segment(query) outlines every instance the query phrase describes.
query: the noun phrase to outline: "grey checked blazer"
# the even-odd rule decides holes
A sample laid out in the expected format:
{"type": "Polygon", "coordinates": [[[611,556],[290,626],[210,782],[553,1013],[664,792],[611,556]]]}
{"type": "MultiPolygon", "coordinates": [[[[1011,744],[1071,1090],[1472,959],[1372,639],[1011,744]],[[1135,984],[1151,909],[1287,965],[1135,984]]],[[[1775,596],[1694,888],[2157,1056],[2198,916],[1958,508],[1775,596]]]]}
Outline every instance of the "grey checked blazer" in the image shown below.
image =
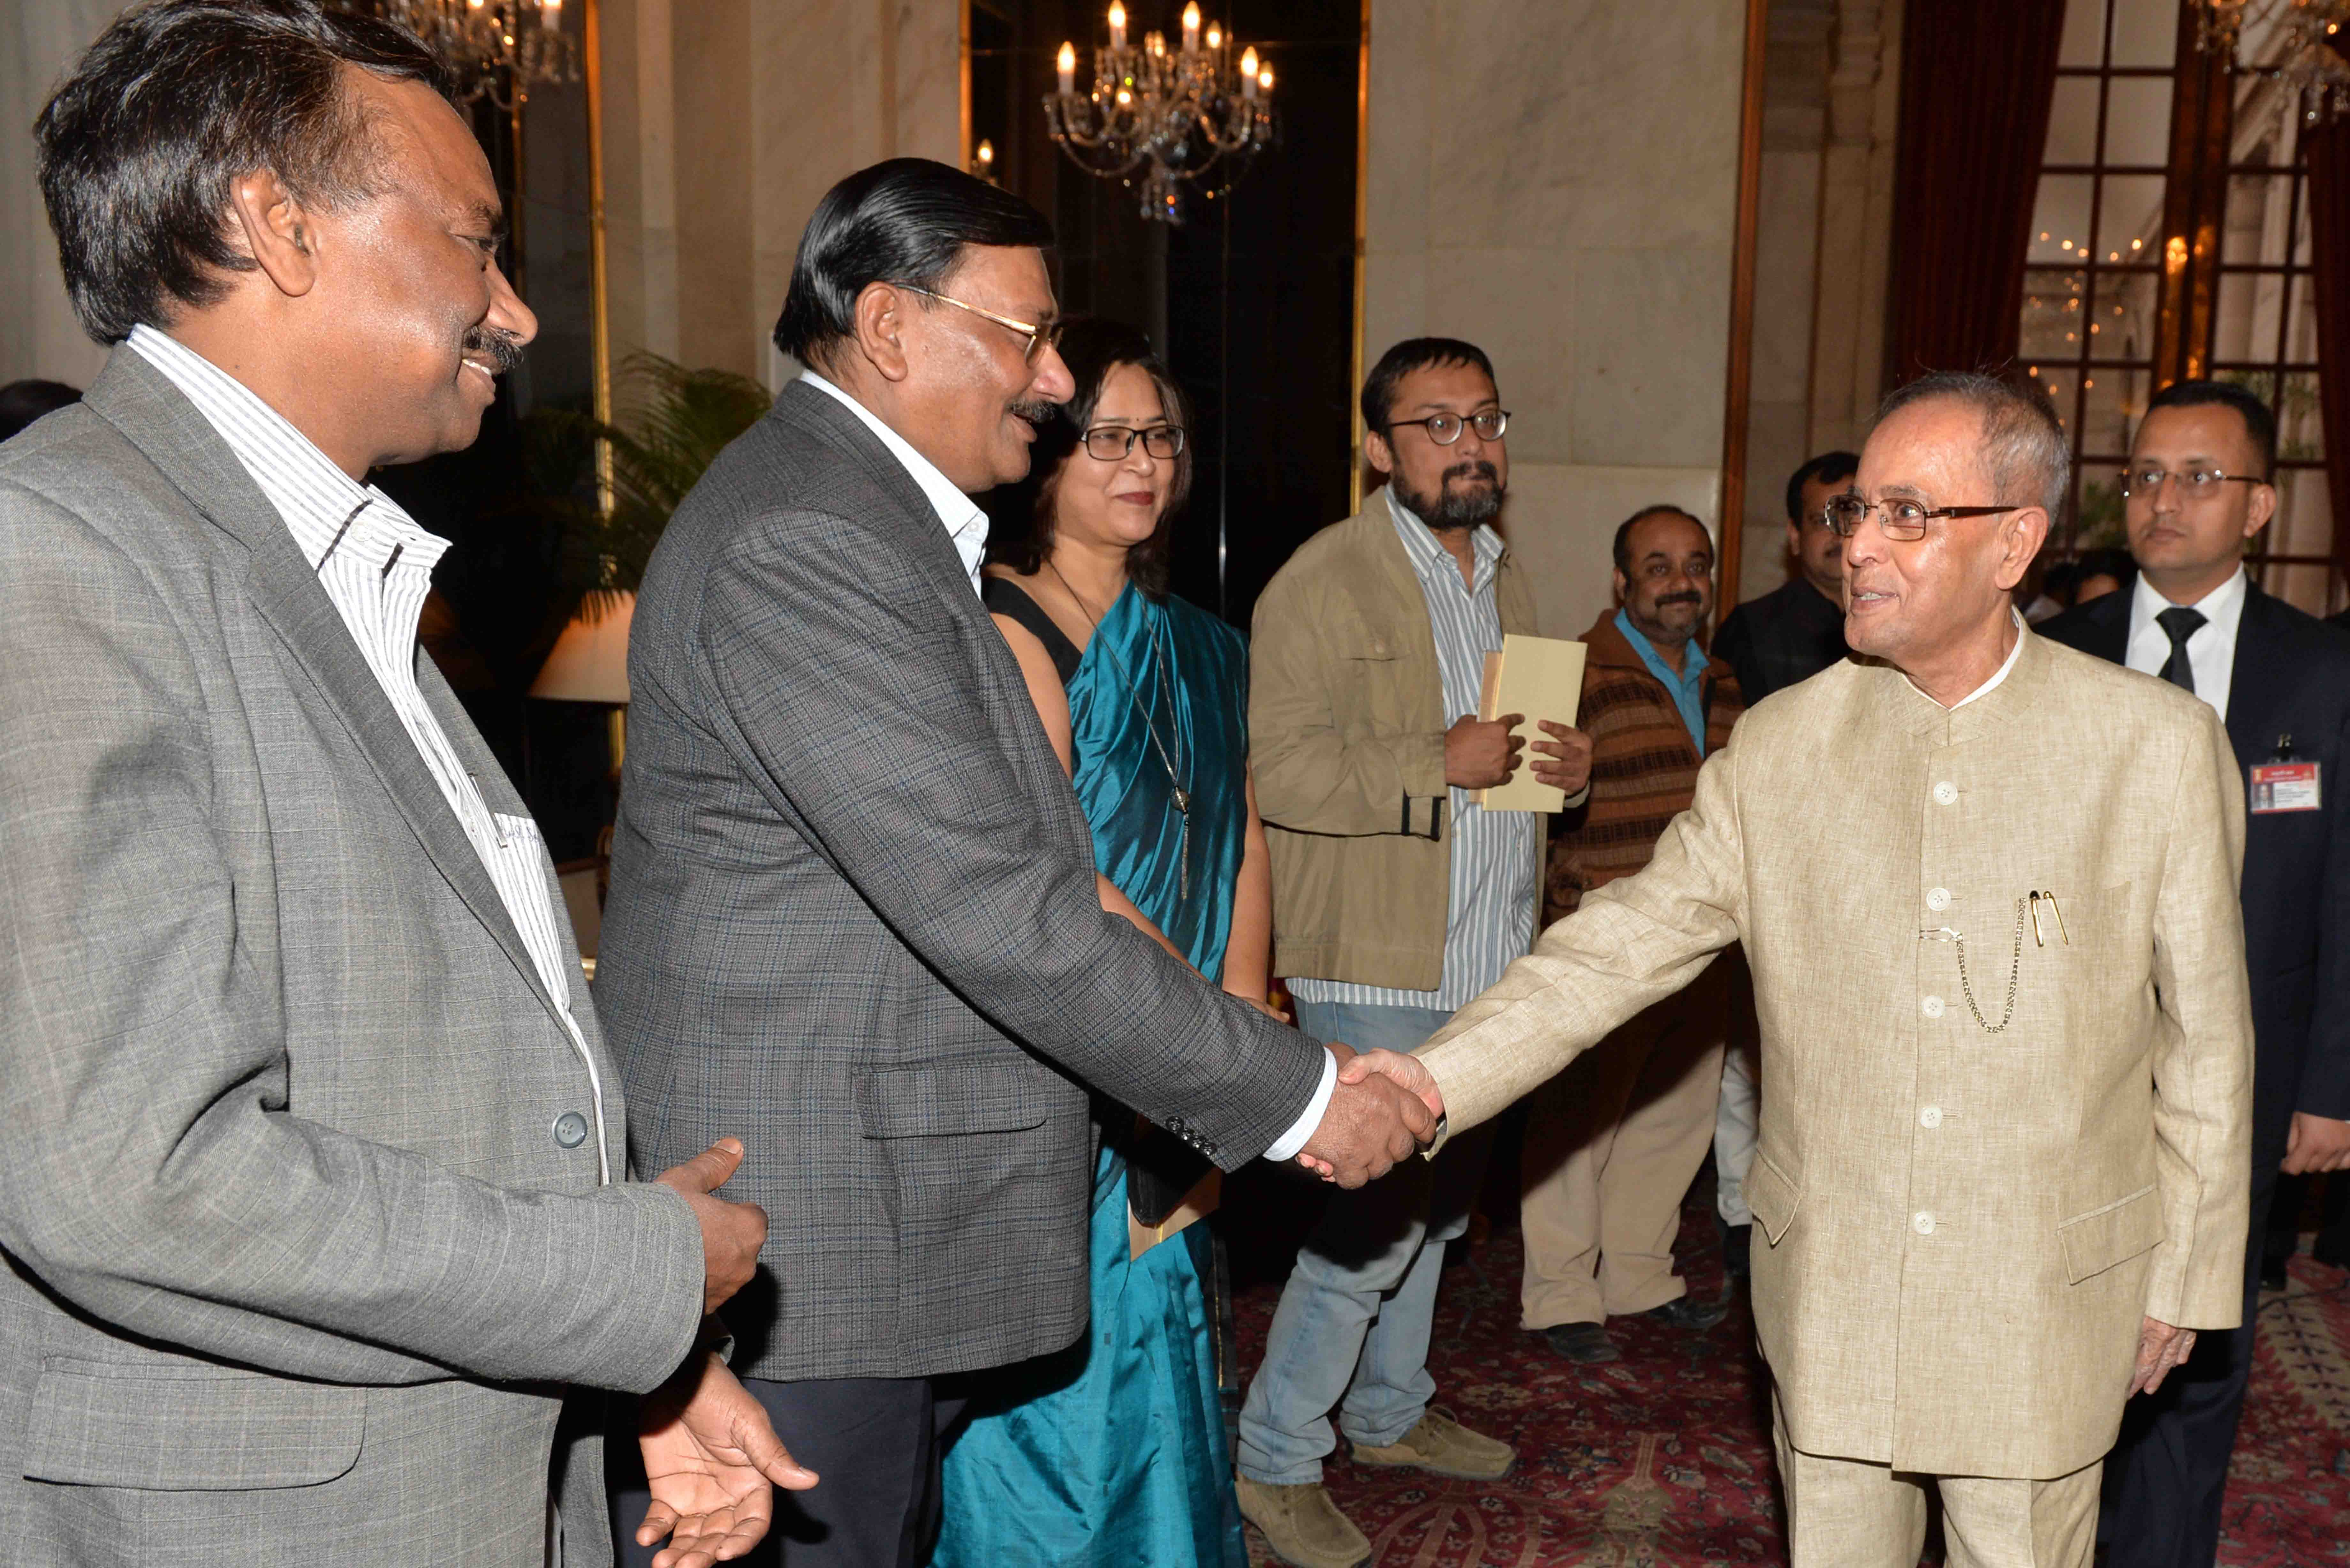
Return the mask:
{"type": "MultiPolygon", "coordinates": [[[[570,1562],[609,1561],[597,1442],[557,1438],[567,1383],[642,1391],[676,1366],[696,1331],[703,1275],[698,1226],[677,1195],[656,1186],[598,1187],[595,1143],[559,1147],[553,1121],[588,1105],[588,1079],[486,874],[324,589],[276,513],[195,408],[131,350],[118,349],[87,400],[0,448],[0,1560],[57,1564],[351,1564],[545,1562],[549,1465],[560,1458],[570,1562]]],[[[498,812],[524,809],[429,661],[417,658],[426,699],[498,812]]],[[[608,1124],[622,1113],[617,1073],[606,1067],[608,1124]]],[[[602,1047],[584,995],[574,1009],[593,1051],[602,1047]]]]}
{"type": "Polygon", "coordinates": [[[632,725],[596,991],[638,1110],[631,1140],[647,1163],[732,1131],[749,1147],[739,1187],[771,1216],[761,1277],[728,1307],[740,1370],[762,1378],[911,1376],[1002,1364],[1064,1346],[1085,1324],[1091,1147],[1087,1084],[1147,1114],[1229,1168],[1261,1154],[1303,1112],[1322,1072],[1319,1048],[1213,988],[1098,904],[1088,831],[1007,647],[974,593],[947,533],[911,477],[847,408],[795,381],[764,421],[729,447],[676,514],[647,573],[631,630],[632,725]]]}

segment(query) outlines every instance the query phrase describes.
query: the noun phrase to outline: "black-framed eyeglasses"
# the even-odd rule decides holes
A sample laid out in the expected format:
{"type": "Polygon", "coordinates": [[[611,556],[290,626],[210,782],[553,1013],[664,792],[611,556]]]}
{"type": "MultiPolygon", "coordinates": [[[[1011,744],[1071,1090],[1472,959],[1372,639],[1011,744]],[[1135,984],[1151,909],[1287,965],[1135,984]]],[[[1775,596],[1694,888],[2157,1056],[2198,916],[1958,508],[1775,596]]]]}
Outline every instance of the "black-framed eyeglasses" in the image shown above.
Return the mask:
{"type": "Polygon", "coordinates": [[[2229,473],[2215,467],[2199,467],[2181,472],[2167,470],[2156,464],[2148,463],[2123,470],[2120,475],[2120,493],[2125,499],[2141,494],[2152,499],[2167,481],[2177,480],[2184,495],[2191,499],[2215,497],[2223,483],[2260,485],[2271,483],[2268,479],[2229,473]]]}
{"type": "Polygon", "coordinates": [[[2020,505],[1980,505],[1929,508],[1922,501],[1908,498],[1891,498],[1872,504],[1856,493],[1832,497],[1825,510],[1827,526],[1840,537],[1853,537],[1872,514],[1882,513],[1880,527],[1887,539],[1912,542],[1924,536],[1928,521],[1938,518],[1962,518],[1997,514],[2025,509],[2020,505]]]}
{"type": "Polygon", "coordinates": [[[1183,452],[1188,434],[1183,428],[1167,424],[1140,428],[1113,425],[1096,426],[1084,432],[1083,442],[1087,454],[1099,462],[1122,462],[1130,452],[1137,439],[1140,439],[1146,452],[1154,459],[1170,462],[1183,452]]]}
{"type": "Polygon", "coordinates": [[[1505,434],[1510,416],[1508,410],[1488,410],[1465,417],[1452,413],[1440,413],[1418,420],[1390,421],[1388,426],[1388,431],[1406,426],[1421,427],[1432,443],[1440,446],[1451,446],[1458,441],[1464,429],[1473,427],[1482,441],[1499,441],[1505,434]]]}
{"type": "Polygon", "coordinates": [[[1033,366],[1045,348],[1057,345],[1066,324],[1056,319],[1040,324],[1027,323],[910,283],[893,280],[890,285],[960,308],[1027,337],[1024,351],[1024,361],[1033,366]]]}

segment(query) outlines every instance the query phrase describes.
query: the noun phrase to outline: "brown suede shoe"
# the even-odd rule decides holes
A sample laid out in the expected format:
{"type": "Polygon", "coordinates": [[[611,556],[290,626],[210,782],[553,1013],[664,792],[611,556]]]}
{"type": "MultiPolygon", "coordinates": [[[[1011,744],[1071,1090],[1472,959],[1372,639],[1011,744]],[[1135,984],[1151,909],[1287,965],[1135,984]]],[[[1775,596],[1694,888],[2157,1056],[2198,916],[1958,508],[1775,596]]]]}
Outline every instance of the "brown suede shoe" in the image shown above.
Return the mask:
{"type": "Polygon", "coordinates": [[[1267,1485],[1236,1473],[1235,1483],[1241,1514],[1261,1531],[1275,1556],[1297,1568],[1358,1568],[1372,1555],[1369,1540],[1340,1512],[1322,1484],[1267,1485]]]}
{"type": "Polygon", "coordinates": [[[1394,1444],[1376,1448],[1355,1443],[1351,1453],[1357,1464],[1419,1468],[1442,1476],[1471,1480],[1494,1480],[1507,1474],[1514,1461],[1514,1450],[1511,1446],[1477,1433],[1435,1410],[1427,1411],[1414,1428],[1394,1444]]]}

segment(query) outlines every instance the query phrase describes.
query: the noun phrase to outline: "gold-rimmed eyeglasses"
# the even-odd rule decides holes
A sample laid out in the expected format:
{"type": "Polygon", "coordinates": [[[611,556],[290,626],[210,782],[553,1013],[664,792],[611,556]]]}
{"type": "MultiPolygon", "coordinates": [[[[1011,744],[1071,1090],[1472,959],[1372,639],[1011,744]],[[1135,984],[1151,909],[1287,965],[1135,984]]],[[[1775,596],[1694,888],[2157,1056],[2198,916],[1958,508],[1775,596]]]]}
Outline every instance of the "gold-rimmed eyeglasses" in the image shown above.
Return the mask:
{"type": "Polygon", "coordinates": [[[2253,476],[2231,474],[2215,467],[2199,467],[2185,471],[2169,471],[2151,462],[2124,469],[2120,475],[2120,493],[2126,498],[2142,495],[2149,499],[2157,495],[2166,481],[2177,480],[2186,498],[2199,499],[2219,495],[2222,483],[2265,484],[2272,481],[2253,476]]]}
{"type": "Polygon", "coordinates": [[[1855,493],[1831,498],[1824,513],[1827,526],[1840,537],[1852,537],[1872,514],[1882,513],[1880,526],[1887,538],[1898,541],[1914,541],[1925,535],[1927,521],[1937,518],[1960,518],[1997,514],[2024,509],[2018,505],[1979,505],[1930,508],[1921,500],[1898,497],[1873,504],[1855,493]]]}
{"type": "Polygon", "coordinates": [[[907,282],[892,281],[890,286],[904,289],[954,306],[990,321],[1026,338],[1024,353],[1024,361],[1033,366],[1045,349],[1056,345],[1066,324],[1056,320],[1037,324],[1024,322],[907,282]]]}

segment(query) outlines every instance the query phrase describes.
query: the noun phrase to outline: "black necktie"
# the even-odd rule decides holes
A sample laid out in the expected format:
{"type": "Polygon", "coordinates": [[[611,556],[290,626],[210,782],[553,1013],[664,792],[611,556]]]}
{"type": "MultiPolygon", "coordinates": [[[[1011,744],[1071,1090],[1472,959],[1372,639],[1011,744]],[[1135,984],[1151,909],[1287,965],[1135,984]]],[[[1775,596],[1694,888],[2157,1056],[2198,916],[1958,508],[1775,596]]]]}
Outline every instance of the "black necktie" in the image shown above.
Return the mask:
{"type": "Polygon", "coordinates": [[[2193,608],[2174,607],[2161,611],[2156,618],[2171,643],[2171,652],[2159,672],[2160,678],[2192,694],[2196,688],[2187,645],[2193,634],[2207,623],[2207,618],[2193,608]]]}

